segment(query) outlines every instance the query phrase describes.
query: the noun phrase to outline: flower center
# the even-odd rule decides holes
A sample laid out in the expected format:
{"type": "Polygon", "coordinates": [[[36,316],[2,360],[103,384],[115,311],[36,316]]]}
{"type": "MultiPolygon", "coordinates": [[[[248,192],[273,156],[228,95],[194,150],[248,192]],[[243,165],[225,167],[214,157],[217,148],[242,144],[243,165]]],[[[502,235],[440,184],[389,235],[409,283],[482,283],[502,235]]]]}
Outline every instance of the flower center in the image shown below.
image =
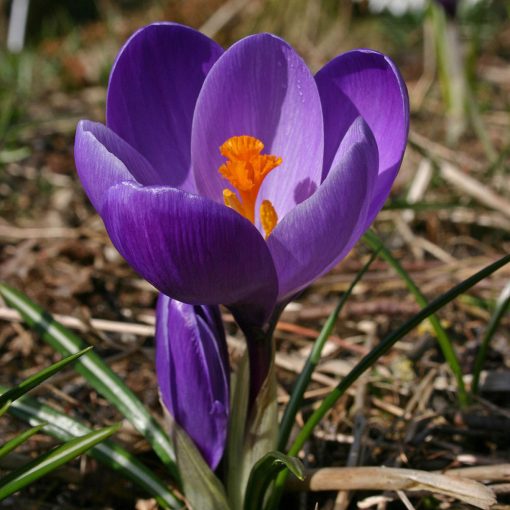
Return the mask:
{"type": "MultiPolygon", "coordinates": [[[[237,193],[227,188],[223,190],[224,203],[249,220],[253,223],[255,222],[255,205],[260,187],[264,179],[271,171],[282,163],[282,158],[267,154],[260,154],[265,145],[255,137],[244,135],[231,137],[220,146],[220,152],[227,160],[219,169],[219,173],[228,180],[237,193]]],[[[267,239],[276,225],[278,220],[275,209],[269,200],[264,200],[260,207],[260,220],[267,239]]]]}

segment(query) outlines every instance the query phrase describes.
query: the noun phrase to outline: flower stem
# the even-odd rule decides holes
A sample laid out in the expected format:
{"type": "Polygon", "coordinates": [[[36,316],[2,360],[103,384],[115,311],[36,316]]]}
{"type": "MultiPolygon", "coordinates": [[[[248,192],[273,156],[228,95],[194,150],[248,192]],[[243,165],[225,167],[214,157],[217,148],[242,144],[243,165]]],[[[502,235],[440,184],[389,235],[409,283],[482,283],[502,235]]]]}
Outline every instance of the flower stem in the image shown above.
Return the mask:
{"type": "Polygon", "coordinates": [[[269,372],[274,357],[273,340],[273,334],[278,320],[287,303],[287,301],[277,306],[267,323],[261,326],[247,319],[247,314],[241,313],[235,309],[230,309],[238,325],[245,335],[249,359],[250,387],[249,410],[251,409],[260,390],[269,372]]]}

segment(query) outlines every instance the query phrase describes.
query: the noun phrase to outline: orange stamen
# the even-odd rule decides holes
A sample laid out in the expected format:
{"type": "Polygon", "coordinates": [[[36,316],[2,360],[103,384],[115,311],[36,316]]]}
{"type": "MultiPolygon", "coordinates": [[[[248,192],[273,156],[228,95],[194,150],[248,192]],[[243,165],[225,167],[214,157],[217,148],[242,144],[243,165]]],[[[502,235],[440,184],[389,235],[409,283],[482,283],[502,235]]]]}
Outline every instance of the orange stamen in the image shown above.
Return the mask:
{"type": "Polygon", "coordinates": [[[224,204],[233,209],[240,214],[244,216],[245,215],[244,210],[240,201],[235,193],[228,189],[224,189],[223,192],[224,204]]]}
{"type": "MultiPolygon", "coordinates": [[[[255,222],[255,205],[260,187],[264,179],[271,171],[282,163],[282,159],[274,155],[260,154],[265,145],[256,138],[247,135],[230,137],[220,148],[220,153],[228,159],[219,169],[220,174],[237,190],[238,195],[226,188],[223,192],[225,205],[229,206],[247,218],[253,223],[255,222]]],[[[271,229],[276,225],[277,215],[269,201],[264,201],[269,203],[274,213],[275,222],[271,229]]],[[[263,226],[267,238],[269,234],[263,226]]],[[[261,207],[261,222],[262,220],[262,211],[261,207]]]]}
{"type": "Polygon", "coordinates": [[[260,218],[262,227],[265,233],[265,239],[267,239],[277,224],[278,218],[277,214],[272,204],[269,200],[264,200],[260,207],[260,218]]]}

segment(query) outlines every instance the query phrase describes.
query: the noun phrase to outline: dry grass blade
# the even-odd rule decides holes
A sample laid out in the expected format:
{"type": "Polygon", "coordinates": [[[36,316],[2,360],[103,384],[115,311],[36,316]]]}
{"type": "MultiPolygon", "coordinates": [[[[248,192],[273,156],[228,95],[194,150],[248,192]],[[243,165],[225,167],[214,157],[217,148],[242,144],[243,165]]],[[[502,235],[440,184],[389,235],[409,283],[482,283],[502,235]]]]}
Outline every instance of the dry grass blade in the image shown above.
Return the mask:
{"type": "MultiPolygon", "coordinates": [[[[89,322],[90,326],[96,330],[104,332],[115,333],[124,333],[142,336],[154,336],[154,326],[137,323],[130,323],[92,318],[89,322]]],[[[69,328],[81,331],[86,331],[90,329],[89,326],[79,319],[75,317],[63,315],[55,314],[54,318],[63,325],[69,328]]],[[[19,312],[11,308],[0,306],[0,320],[21,322],[22,318],[19,312]]]]}
{"type": "Polygon", "coordinates": [[[487,509],[497,502],[492,490],[480,483],[471,479],[417,470],[377,467],[355,467],[353,468],[326,468],[308,473],[303,482],[293,481],[288,485],[295,490],[322,491],[355,490],[362,490],[427,491],[451,497],[470,504],[482,509],[487,509]]]}
{"type": "Polygon", "coordinates": [[[461,191],[489,208],[494,209],[504,214],[505,216],[510,217],[510,203],[503,197],[497,194],[484,184],[463,172],[454,166],[445,162],[440,167],[440,172],[442,177],[461,191]]]}
{"type": "Polygon", "coordinates": [[[448,475],[458,476],[475,480],[505,481],[510,481],[510,464],[492,464],[494,465],[476,466],[447,470],[448,475]]]}
{"type": "Polygon", "coordinates": [[[245,8],[248,6],[249,0],[230,0],[224,4],[200,27],[200,31],[204,34],[210,37],[214,37],[217,33],[245,8]]]}

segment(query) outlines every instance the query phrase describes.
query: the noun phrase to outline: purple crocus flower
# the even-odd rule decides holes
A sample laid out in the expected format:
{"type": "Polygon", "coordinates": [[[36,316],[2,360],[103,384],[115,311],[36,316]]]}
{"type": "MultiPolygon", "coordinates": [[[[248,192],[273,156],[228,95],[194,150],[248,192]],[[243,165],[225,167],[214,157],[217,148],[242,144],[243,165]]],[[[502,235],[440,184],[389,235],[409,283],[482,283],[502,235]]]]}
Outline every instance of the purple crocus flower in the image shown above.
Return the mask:
{"type": "Polygon", "coordinates": [[[229,411],[229,368],[228,355],[224,331],[218,307],[212,306],[195,306],[182,303],[160,294],[157,309],[156,336],[156,368],[162,401],[175,420],[186,432],[194,442],[211,468],[215,469],[222,457],[226,442],[229,411]]]}
{"type": "Polygon", "coordinates": [[[388,57],[371,50],[354,50],[336,57],[313,76],[301,58],[284,40],[266,33],[246,37],[225,51],[209,38],[190,28],[172,23],[157,23],[138,30],[120,51],[110,77],[107,100],[107,126],[83,120],[78,124],[74,154],[79,176],[92,203],[101,216],[114,245],[138,273],[164,293],[183,302],[195,304],[226,304],[241,322],[263,325],[275,310],[342,259],[368,227],[384,203],[401,164],[408,133],[409,109],[407,92],[398,70],[388,57]]]}

